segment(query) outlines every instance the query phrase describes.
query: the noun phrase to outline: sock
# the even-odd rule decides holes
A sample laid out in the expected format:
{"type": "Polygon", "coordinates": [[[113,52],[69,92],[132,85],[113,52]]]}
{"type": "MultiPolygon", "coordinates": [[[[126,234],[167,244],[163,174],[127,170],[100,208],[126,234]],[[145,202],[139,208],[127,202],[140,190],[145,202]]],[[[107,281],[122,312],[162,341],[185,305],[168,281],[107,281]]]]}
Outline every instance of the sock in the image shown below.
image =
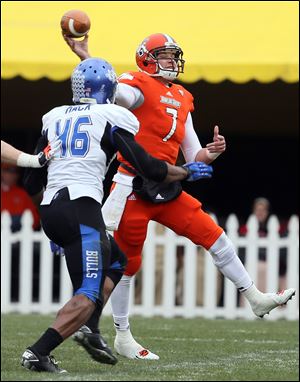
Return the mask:
{"type": "Polygon", "coordinates": [[[99,322],[100,318],[103,308],[103,304],[101,304],[101,306],[98,304],[96,304],[96,307],[88,321],[84,324],[94,333],[100,333],[99,326],[99,322]]]}
{"type": "Polygon", "coordinates": [[[30,349],[42,356],[46,356],[50,354],[53,349],[54,349],[64,341],[63,337],[54,329],[49,327],[36,343],[29,348],[30,349]]]}
{"type": "Polygon", "coordinates": [[[224,267],[219,268],[223,275],[233,282],[238,290],[242,292],[250,288],[253,283],[248,273],[240,260],[237,255],[236,256],[232,258],[230,262],[223,266],[224,267]]]}
{"type": "Polygon", "coordinates": [[[129,302],[130,284],[132,276],[123,275],[120,281],[115,288],[111,296],[111,303],[113,314],[114,325],[117,331],[124,331],[129,329],[129,302]]]}
{"type": "Polygon", "coordinates": [[[249,302],[251,306],[258,303],[258,302],[261,298],[263,295],[263,293],[258,290],[254,284],[252,284],[251,287],[244,291],[243,290],[243,295],[249,302]]]}
{"type": "Polygon", "coordinates": [[[220,237],[216,241],[209,249],[210,254],[211,253],[214,263],[218,268],[223,275],[234,283],[237,289],[242,292],[251,287],[253,283],[248,273],[237,255],[232,243],[225,233],[222,233],[220,237]]]}

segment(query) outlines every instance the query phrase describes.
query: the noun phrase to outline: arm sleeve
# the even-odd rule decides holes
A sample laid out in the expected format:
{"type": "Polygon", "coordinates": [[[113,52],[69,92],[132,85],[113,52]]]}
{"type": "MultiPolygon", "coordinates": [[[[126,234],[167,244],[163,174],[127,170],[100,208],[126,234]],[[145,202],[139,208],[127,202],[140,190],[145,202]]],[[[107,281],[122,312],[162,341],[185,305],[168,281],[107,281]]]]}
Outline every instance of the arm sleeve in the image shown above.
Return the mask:
{"type": "MultiPolygon", "coordinates": [[[[47,166],[40,168],[26,168],[24,174],[23,183],[25,189],[30,196],[33,196],[41,192],[47,183],[47,166]]],[[[44,135],[39,138],[35,149],[34,154],[36,154],[43,150],[48,144],[48,140],[46,135],[44,135]]]]}
{"type": "Polygon", "coordinates": [[[202,147],[199,140],[197,135],[194,129],[193,124],[192,118],[190,113],[188,113],[188,116],[185,125],[185,135],[184,140],[183,140],[181,145],[181,149],[185,158],[186,162],[195,161],[196,156],[198,152],[202,149],[202,147]]]}
{"type": "Polygon", "coordinates": [[[124,83],[118,83],[117,91],[116,96],[116,104],[130,110],[136,109],[138,107],[144,102],[144,96],[141,90],[136,87],[134,87],[124,83]]]}
{"type": "Polygon", "coordinates": [[[153,157],[144,150],[134,139],[134,135],[120,128],[113,131],[113,136],[114,142],[117,148],[125,159],[135,168],[137,172],[152,180],[160,182],[164,180],[167,175],[168,171],[166,163],[153,157]]]}

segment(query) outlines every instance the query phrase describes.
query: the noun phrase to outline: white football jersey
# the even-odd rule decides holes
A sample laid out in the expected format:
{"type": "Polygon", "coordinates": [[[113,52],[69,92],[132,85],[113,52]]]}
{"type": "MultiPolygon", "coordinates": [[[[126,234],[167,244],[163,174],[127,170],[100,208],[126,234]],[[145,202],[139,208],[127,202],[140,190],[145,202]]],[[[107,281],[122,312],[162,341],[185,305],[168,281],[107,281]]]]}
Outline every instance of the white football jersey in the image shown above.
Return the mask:
{"type": "Polygon", "coordinates": [[[82,105],[61,106],[53,109],[43,116],[42,134],[47,136],[50,143],[57,139],[60,141],[60,148],[55,154],[48,166],[48,178],[46,190],[41,204],[50,204],[55,194],[64,187],[68,187],[71,200],[84,196],[88,196],[101,203],[103,196],[103,181],[109,165],[117,151],[112,142],[112,130],[119,128],[123,129],[135,135],[138,131],[139,127],[139,123],[136,117],[128,110],[120,106],[113,104],[80,104],[82,105]]]}

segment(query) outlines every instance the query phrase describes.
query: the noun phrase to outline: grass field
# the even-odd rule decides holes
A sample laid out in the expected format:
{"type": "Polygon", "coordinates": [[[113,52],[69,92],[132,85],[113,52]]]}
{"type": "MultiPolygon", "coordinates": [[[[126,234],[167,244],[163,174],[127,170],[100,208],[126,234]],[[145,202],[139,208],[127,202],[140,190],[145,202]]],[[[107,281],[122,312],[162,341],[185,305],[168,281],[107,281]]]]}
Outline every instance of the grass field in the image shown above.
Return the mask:
{"type": "MultiPolygon", "coordinates": [[[[20,365],[20,357],[26,347],[34,343],[39,336],[51,323],[55,316],[27,315],[10,314],[1,316],[1,381],[8,381],[123,381],[272,381],[299,381],[299,333],[298,322],[282,321],[271,322],[262,320],[248,321],[239,320],[171,319],[156,318],[150,319],[135,317],[131,319],[131,327],[136,339],[160,355],[160,361],[139,361],[119,357],[119,362],[114,366],[100,364],[92,360],[82,348],[69,339],[53,352],[57,360],[61,361],[60,365],[68,371],[67,375],[56,375],[45,373],[36,373],[23,369],[20,365]]],[[[101,324],[102,333],[112,347],[114,336],[114,331],[111,317],[104,317],[101,324]]]]}

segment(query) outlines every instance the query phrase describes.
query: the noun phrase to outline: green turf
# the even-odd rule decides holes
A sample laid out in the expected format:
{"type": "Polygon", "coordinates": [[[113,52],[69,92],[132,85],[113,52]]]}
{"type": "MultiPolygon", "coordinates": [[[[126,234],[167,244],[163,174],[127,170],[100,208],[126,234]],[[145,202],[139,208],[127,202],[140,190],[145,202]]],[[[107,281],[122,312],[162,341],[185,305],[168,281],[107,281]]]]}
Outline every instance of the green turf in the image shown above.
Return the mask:
{"type": "MultiPolygon", "coordinates": [[[[60,366],[66,369],[70,374],[62,376],[45,373],[36,373],[25,370],[20,365],[20,357],[26,347],[32,344],[52,322],[54,316],[26,315],[11,314],[1,316],[1,381],[29,381],[34,380],[47,381],[166,381],[284,381],[299,381],[299,334],[298,323],[282,320],[274,322],[261,320],[249,321],[240,320],[170,319],[157,318],[149,319],[134,317],[131,321],[131,326],[136,339],[161,356],[159,361],[146,361],[130,360],[119,356],[119,362],[114,366],[100,364],[90,359],[89,355],[79,346],[69,339],[53,352],[57,360],[61,361],[60,366]]],[[[111,317],[103,317],[101,325],[103,335],[112,347],[114,337],[111,317]]]]}

